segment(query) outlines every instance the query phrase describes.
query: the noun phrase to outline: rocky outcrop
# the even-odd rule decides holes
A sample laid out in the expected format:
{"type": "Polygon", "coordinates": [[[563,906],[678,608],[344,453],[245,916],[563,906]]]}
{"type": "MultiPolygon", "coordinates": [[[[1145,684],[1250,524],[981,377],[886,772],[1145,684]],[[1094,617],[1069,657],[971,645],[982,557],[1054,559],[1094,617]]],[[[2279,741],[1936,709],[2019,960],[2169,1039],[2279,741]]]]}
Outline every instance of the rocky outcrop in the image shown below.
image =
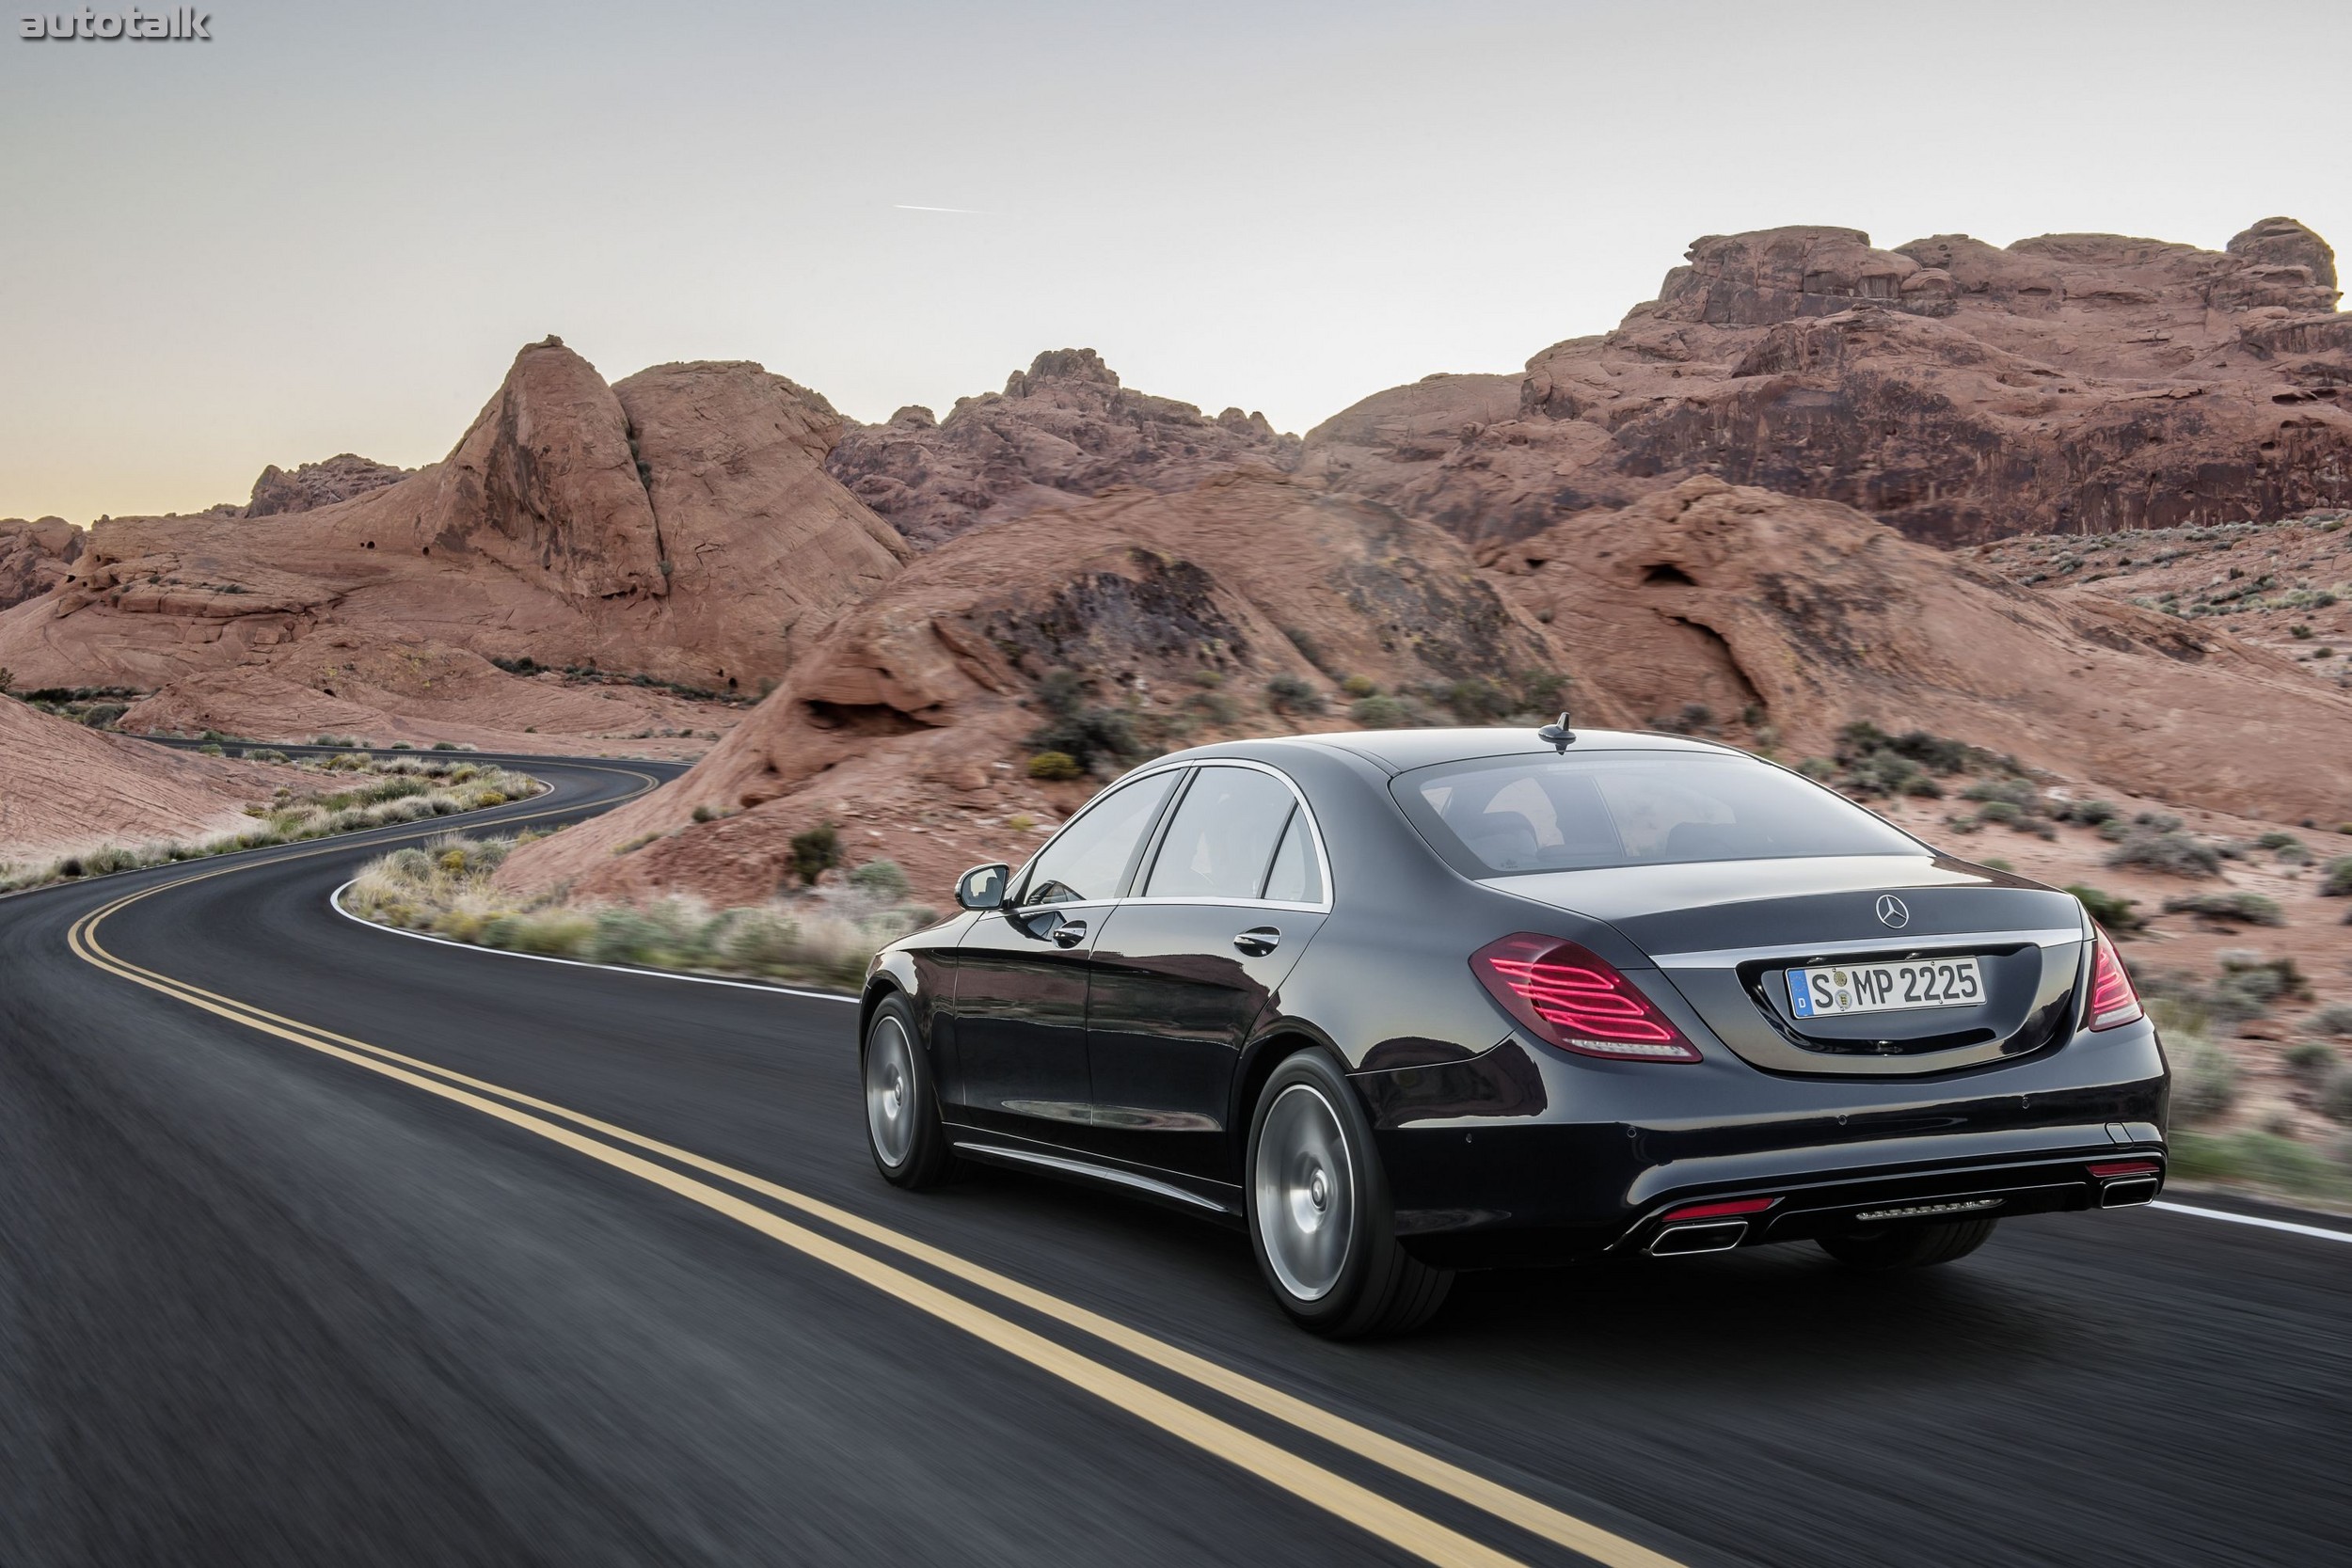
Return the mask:
{"type": "Polygon", "coordinates": [[[93,730],[20,702],[0,698],[0,865],[38,863],[49,858],[108,845],[137,846],[171,838],[189,838],[253,825],[241,809],[246,803],[269,800],[274,784],[300,778],[262,766],[176,752],[93,730]]]}
{"type": "MultiPolygon", "coordinates": [[[[150,690],[200,679],[204,707],[231,706],[235,681],[290,684],[326,695],[338,658],[323,637],[428,659],[437,648],[556,667],[589,666],[719,692],[756,690],[781,678],[812,630],[890,578],[907,550],[895,532],[824,474],[820,461],[837,421],[819,399],[747,363],[660,366],[612,388],[577,355],[553,340],[529,346],[448,458],[397,483],[296,515],[105,519],[53,592],[0,614],[0,660],[34,685],[128,685],[150,690]]],[[[266,725],[274,736],[309,726],[266,725]]]]}
{"type": "Polygon", "coordinates": [[[1499,585],[1541,618],[1577,668],[1593,670],[1643,716],[1681,723],[1688,705],[1750,741],[1768,725],[1788,755],[1828,754],[1840,725],[1854,720],[1965,738],[2072,778],[2205,807],[2286,820],[2352,817],[2352,701],[2285,660],[2214,628],[2106,599],[2046,596],[1964,560],[1912,543],[1852,509],[1698,477],[1604,515],[1589,515],[1486,552],[1499,585]]]}
{"type": "MultiPolygon", "coordinates": [[[[1270,716],[1263,704],[1269,680],[1286,675],[1339,704],[1338,677],[1356,673],[1391,689],[1473,679],[1514,685],[1533,671],[1566,673],[1544,628],[1494,590],[1451,538],[1383,508],[1319,494],[1270,470],[1243,470],[1170,496],[1131,489],[1083,506],[1003,522],[927,552],[812,648],[785,685],[677,784],[518,855],[509,875],[518,886],[566,880],[592,894],[689,887],[723,899],[764,895],[784,873],[792,834],[850,808],[893,802],[915,824],[940,813],[1004,816],[1024,736],[1041,723],[1041,680],[1060,672],[1079,677],[1092,704],[1117,710],[1145,744],[1161,748],[1240,727],[1339,724],[1337,717],[1270,716]],[[613,849],[665,834],[622,857],[613,849]]],[[[955,870],[946,837],[903,835],[889,847],[933,897],[955,870]]],[[[1598,689],[1588,689],[1587,712],[1596,719],[1623,715],[1598,689]]]]}
{"type": "Polygon", "coordinates": [[[2332,252],[2302,225],[2273,217],[2236,236],[2226,252],[2110,235],[2048,235],[1999,248],[1954,234],[1876,250],[1858,230],[1809,228],[1707,238],[1613,333],[1559,343],[1529,360],[1514,410],[1498,410],[1491,377],[1454,377],[1379,393],[1309,432],[1299,471],[1318,483],[1375,497],[1476,541],[1526,537],[1581,513],[1615,511],[1696,473],[1851,505],[1921,540],[1950,546],[2031,531],[2085,532],[2246,520],[2352,501],[2352,318],[2338,313],[2332,252]]]}
{"type": "Polygon", "coordinates": [[[415,472],[346,452],[317,463],[303,464],[290,473],[273,465],[265,467],[254,483],[244,515],[257,517],[310,511],[358,497],[404,480],[415,472]]]}
{"type": "Polygon", "coordinates": [[[65,578],[67,567],[80,556],[86,540],[85,531],[57,517],[47,516],[32,521],[17,518],[0,519],[0,610],[46,592],[65,578]]]}
{"type": "Polygon", "coordinates": [[[1087,499],[1119,484],[1174,492],[1240,465],[1288,468],[1295,460],[1298,438],[1277,434],[1263,415],[1229,408],[1212,420],[1194,405],[1128,390],[1091,348],[1041,352],[1026,372],[1012,372],[1002,393],[961,398],[943,422],[922,406],[902,407],[885,425],[850,428],[831,451],[827,470],[920,546],[934,546],[974,526],[1087,499]]]}

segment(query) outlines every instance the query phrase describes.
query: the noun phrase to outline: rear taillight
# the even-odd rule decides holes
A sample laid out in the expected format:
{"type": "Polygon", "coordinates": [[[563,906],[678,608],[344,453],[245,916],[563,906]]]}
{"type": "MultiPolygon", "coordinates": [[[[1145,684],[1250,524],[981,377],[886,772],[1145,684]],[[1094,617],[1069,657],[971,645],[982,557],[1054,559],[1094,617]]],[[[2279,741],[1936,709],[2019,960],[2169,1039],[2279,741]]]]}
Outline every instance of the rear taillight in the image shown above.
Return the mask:
{"type": "Polygon", "coordinates": [[[1475,974],[1508,1013],[1539,1037],[1565,1050],[1609,1058],[1692,1062],[1702,1060],[1699,1053],[1654,1004],[1611,965],[1581,945],[1547,936],[1520,932],[1481,948],[1470,960],[1475,974]]]}
{"type": "Polygon", "coordinates": [[[2090,1000],[2087,1011],[2087,1028],[2093,1031],[2106,1030],[2137,1021],[2144,1016],[2140,1002],[2111,942],[2104,930],[2094,927],[2090,1000]]]}

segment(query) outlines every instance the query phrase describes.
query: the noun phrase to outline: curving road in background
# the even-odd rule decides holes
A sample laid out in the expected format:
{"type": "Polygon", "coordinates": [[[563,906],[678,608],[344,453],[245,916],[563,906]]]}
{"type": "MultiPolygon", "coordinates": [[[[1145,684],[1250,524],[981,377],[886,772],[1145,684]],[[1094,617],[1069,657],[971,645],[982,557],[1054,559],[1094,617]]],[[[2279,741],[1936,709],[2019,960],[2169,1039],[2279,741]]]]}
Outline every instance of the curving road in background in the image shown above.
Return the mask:
{"type": "MultiPolygon", "coordinates": [[[[535,962],[405,939],[336,916],[326,897],[362,860],[449,822],[102,879],[0,900],[0,1555],[6,1564],[1604,1562],[1615,1564],[2302,1564],[2342,1560],[2352,1444],[2352,1245],[2175,1212],[2014,1220],[1974,1259],[1909,1279],[1854,1276],[1802,1247],[1547,1275],[1469,1276],[1432,1329],[1404,1342],[1333,1347],[1291,1329],[1264,1292],[1238,1233],[1041,1179],[985,1171],[929,1197],[887,1189],[864,1153],[850,1005],[822,996],[535,962]]],[[[554,794],[462,822],[589,815],[677,770],[653,764],[508,758],[553,784],[554,794]]]]}

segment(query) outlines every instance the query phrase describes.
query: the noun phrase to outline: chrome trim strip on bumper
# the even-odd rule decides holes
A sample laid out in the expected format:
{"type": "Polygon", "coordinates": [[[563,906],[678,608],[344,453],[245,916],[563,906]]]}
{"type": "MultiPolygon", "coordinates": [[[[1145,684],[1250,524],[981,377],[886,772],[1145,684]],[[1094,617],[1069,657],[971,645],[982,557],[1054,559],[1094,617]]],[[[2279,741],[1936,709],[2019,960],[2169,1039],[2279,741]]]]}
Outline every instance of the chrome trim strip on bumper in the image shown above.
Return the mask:
{"type": "Polygon", "coordinates": [[[2028,930],[1995,931],[1909,937],[1894,930],[1877,938],[1805,944],[1788,944],[1659,955],[1652,959],[1660,969],[1732,969],[1750,961],[1802,958],[1845,953],[1878,952],[1928,952],[2030,942],[2043,948],[2086,941],[2086,932],[2074,927],[2028,930]]]}
{"type": "Polygon", "coordinates": [[[1867,1223],[1931,1217],[1979,1212],[2002,1206],[2007,1199],[1998,1197],[1971,1200],[1911,1205],[1860,1212],[1853,1216],[1856,1221],[1867,1223]]]}
{"type": "Polygon", "coordinates": [[[1221,1213],[1235,1212],[1232,1209],[1175,1185],[1116,1168],[1070,1158],[955,1139],[951,1147],[962,1154],[1030,1164],[1140,1190],[1221,1213]]]}

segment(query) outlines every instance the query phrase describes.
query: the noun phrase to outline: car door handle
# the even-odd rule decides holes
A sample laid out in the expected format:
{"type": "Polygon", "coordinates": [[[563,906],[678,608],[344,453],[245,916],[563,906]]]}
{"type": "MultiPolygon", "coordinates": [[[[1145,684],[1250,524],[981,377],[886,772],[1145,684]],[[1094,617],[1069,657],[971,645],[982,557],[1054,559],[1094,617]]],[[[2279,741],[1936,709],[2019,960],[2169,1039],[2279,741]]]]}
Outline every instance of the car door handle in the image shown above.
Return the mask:
{"type": "Polygon", "coordinates": [[[1058,946],[1065,948],[1074,947],[1084,941],[1088,930],[1088,923],[1083,920],[1065,920],[1055,927],[1051,934],[1051,940],[1058,946]]]}
{"type": "Polygon", "coordinates": [[[1270,927],[1248,929],[1237,934],[1232,940],[1233,946],[1247,956],[1262,956],[1273,952],[1279,943],[1280,935],[1279,929],[1270,927]]]}

